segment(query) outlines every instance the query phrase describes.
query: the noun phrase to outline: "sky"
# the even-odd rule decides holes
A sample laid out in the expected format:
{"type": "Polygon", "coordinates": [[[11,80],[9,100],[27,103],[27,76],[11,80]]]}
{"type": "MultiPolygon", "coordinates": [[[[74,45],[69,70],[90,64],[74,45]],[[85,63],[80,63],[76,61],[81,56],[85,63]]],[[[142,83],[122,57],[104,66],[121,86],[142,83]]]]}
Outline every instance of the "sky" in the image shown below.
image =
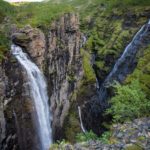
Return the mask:
{"type": "Polygon", "coordinates": [[[39,2],[44,0],[6,0],[4,1],[11,2],[37,2],[38,1],[39,2]]]}

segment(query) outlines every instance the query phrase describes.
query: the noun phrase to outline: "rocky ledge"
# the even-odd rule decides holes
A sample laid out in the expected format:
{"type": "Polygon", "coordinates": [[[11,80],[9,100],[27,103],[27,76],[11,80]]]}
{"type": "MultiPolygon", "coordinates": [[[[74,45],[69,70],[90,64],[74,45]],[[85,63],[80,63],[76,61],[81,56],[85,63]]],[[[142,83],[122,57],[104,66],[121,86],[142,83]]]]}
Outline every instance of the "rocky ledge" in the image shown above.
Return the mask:
{"type": "MultiPolygon", "coordinates": [[[[137,119],[131,122],[127,122],[123,124],[114,124],[111,129],[112,133],[111,137],[109,139],[109,143],[111,144],[105,144],[101,141],[91,141],[93,140],[86,142],[78,143],[74,145],[71,145],[67,144],[63,146],[58,147],[57,149],[72,150],[149,150],[150,148],[150,118],[144,118],[140,119],[137,119]]],[[[53,149],[52,147],[52,150],[55,150],[55,148],[53,149]]]]}

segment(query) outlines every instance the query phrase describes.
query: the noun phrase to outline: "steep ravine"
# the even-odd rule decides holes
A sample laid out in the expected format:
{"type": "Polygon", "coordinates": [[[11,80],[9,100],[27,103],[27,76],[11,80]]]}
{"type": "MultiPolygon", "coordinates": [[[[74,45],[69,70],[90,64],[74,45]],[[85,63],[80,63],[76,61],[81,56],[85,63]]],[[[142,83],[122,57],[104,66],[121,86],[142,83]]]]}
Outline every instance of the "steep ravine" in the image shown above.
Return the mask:
{"type": "MultiPolygon", "coordinates": [[[[134,36],[144,24],[147,24],[150,17],[149,14],[150,10],[149,7],[144,9],[129,8],[129,10],[114,9],[110,12],[105,12],[101,7],[99,9],[93,18],[89,19],[86,27],[85,32],[87,32],[87,42],[84,48],[85,51],[93,55],[94,54],[95,63],[92,62],[95,73],[99,83],[99,87],[102,86],[106,78],[113,69],[117,61],[123,53],[126,47],[132,40],[134,36]]],[[[105,124],[109,124],[110,119],[111,121],[111,116],[107,116],[101,115],[104,113],[104,109],[106,105],[107,101],[101,107],[99,96],[100,95],[99,88],[96,90],[95,82],[90,82],[86,80],[84,84],[82,84],[81,89],[82,92],[78,92],[77,100],[81,102],[81,106],[83,118],[83,122],[86,129],[90,130],[91,128],[96,133],[100,135],[103,131],[105,124]]],[[[149,79],[149,74],[148,70],[144,77],[145,70],[141,68],[142,64],[144,69],[148,64],[148,55],[145,58],[144,54],[146,50],[149,55],[149,49],[145,47],[149,46],[149,30],[145,38],[147,39],[141,39],[141,42],[136,41],[134,42],[138,44],[132,44],[138,52],[136,56],[132,54],[130,55],[134,57],[127,56],[124,61],[120,65],[118,70],[112,78],[120,81],[118,78],[123,77],[122,83],[125,83],[126,76],[128,81],[131,81],[138,78],[138,74],[131,75],[133,74],[135,68],[137,74],[138,73],[136,68],[137,64],[138,64],[138,71],[143,70],[143,73],[140,79],[143,85],[143,92],[146,88],[149,92],[149,87],[145,78],[149,79]],[[138,63],[141,58],[142,60],[141,64],[138,63]],[[128,79],[128,75],[130,78],[130,73],[132,78],[128,79]],[[130,58],[130,62],[126,63],[130,58]]],[[[107,89],[108,96],[108,100],[114,93],[111,87],[107,89]]]]}
{"type": "Polygon", "coordinates": [[[109,93],[109,89],[112,85],[114,81],[120,82],[120,83],[124,81],[126,79],[127,75],[131,74],[134,70],[136,66],[138,61],[137,58],[137,54],[138,54],[140,50],[146,49],[150,44],[149,40],[150,38],[150,23],[149,21],[144,25],[139,29],[139,30],[134,36],[131,42],[128,44],[123,53],[120,57],[116,62],[112,70],[101,85],[100,86],[99,94],[99,98],[101,105],[107,105],[107,100],[110,96],[111,98],[111,93],[109,93]]]}
{"type": "MultiPolygon", "coordinates": [[[[16,28],[12,30],[12,42],[22,47],[23,51],[27,53],[32,61],[36,64],[44,74],[46,78],[48,86],[49,104],[53,116],[52,127],[54,141],[65,138],[74,143],[73,139],[76,132],[81,132],[78,113],[78,106],[80,106],[82,115],[83,123],[86,129],[90,130],[91,129],[100,135],[103,131],[103,126],[100,126],[103,121],[110,121],[110,118],[104,118],[102,114],[103,112],[103,106],[100,104],[98,92],[96,86],[96,80],[94,75],[94,80],[87,82],[83,65],[84,54],[81,54],[81,47],[85,41],[79,27],[79,17],[74,14],[66,14],[54,22],[53,22],[48,29],[49,33],[45,34],[42,30],[32,27],[28,25],[21,29],[16,28]]],[[[32,103],[31,96],[28,89],[29,89],[26,71],[21,66],[13,56],[8,51],[6,58],[0,65],[0,91],[1,95],[0,102],[0,144],[1,142],[0,149],[5,150],[16,149],[21,149],[25,150],[30,149],[39,149],[39,140],[33,125],[32,116],[34,109],[32,103]]],[[[142,41],[139,44],[142,48],[148,44],[149,32],[149,24],[148,26],[148,33],[146,39],[146,43],[142,41]]],[[[110,56],[110,60],[114,59],[114,56],[110,56]]],[[[135,54],[132,58],[136,58],[135,54]]],[[[105,79],[106,75],[102,78],[105,79]]],[[[85,45],[85,51],[87,50],[85,45]]]]}

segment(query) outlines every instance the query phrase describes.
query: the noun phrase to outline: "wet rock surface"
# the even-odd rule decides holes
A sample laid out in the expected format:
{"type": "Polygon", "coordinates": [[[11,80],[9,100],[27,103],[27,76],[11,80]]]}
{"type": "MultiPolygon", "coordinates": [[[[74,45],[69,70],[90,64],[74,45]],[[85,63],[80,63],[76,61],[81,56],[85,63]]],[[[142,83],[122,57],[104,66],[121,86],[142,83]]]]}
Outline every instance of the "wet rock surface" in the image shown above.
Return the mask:
{"type": "MultiPolygon", "coordinates": [[[[4,150],[8,150],[12,149],[16,150],[17,149],[24,149],[22,150],[29,149],[39,149],[37,143],[39,142],[36,136],[37,136],[34,126],[34,122],[32,119],[32,115],[34,110],[32,101],[31,96],[30,90],[28,86],[28,81],[26,72],[24,70],[13,56],[9,55],[7,60],[6,60],[2,63],[3,71],[2,69],[3,72],[4,92],[2,95],[4,96],[2,101],[3,105],[3,111],[5,119],[5,127],[3,131],[5,130],[5,135],[2,140],[0,149],[4,150]]],[[[3,123],[2,120],[1,123],[3,123]]]]}

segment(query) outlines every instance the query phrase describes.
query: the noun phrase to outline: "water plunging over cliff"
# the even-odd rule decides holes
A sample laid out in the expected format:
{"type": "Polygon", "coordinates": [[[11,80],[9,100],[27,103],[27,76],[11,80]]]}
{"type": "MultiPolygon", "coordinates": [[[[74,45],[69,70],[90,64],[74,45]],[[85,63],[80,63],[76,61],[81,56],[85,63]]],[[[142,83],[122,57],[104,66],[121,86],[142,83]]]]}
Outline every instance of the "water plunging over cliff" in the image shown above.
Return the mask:
{"type": "Polygon", "coordinates": [[[106,78],[102,85],[100,86],[99,97],[101,102],[105,104],[105,102],[104,102],[108,97],[108,90],[107,88],[112,84],[114,80],[120,82],[124,81],[124,80],[128,74],[132,73],[136,65],[136,60],[135,62],[137,51],[138,53],[139,49],[146,47],[150,43],[149,38],[150,40],[150,20],[148,23],[143,26],[142,27],[136,34],[133,38],[133,40],[128,44],[120,58],[117,60],[115,65],[114,66],[114,67],[110,73],[106,78]]]}
{"type": "Polygon", "coordinates": [[[83,133],[86,133],[86,129],[84,128],[82,118],[81,114],[81,110],[80,106],[78,106],[78,110],[80,122],[81,130],[82,128],[83,133]]]}
{"type": "Polygon", "coordinates": [[[12,53],[16,58],[27,73],[27,77],[28,79],[31,97],[32,97],[35,109],[35,116],[37,116],[36,121],[37,119],[38,134],[41,144],[41,150],[48,150],[52,141],[52,137],[51,125],[51,117],[49,109],[47,91],[47,86],[43,75],[37,66],[28,58],[27,54],[23,52],[21,48],[15,45],[12,45],[11,50],[12,53]]]}

